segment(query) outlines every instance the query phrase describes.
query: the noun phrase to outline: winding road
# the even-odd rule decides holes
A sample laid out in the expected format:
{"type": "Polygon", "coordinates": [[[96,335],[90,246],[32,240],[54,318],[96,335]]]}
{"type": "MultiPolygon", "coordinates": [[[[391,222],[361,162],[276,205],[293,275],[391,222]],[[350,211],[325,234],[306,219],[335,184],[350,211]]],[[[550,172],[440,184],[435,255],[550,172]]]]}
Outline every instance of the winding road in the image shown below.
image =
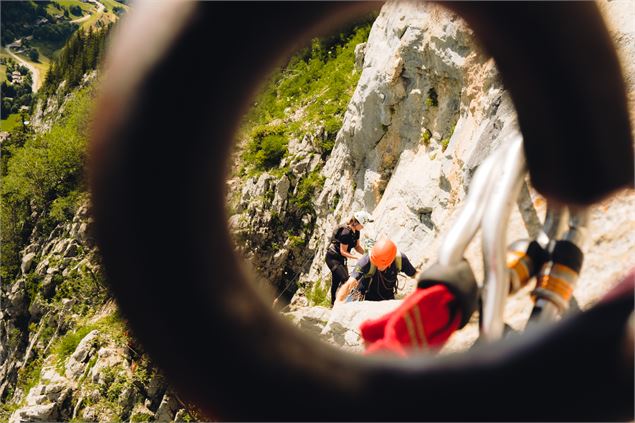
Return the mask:
{"type": "Polygon", "coordinates": [[[16,54],[8,47],[6,47],[6,50],[10,56],[22,65],[26,66],[30,70],[32,74],[32,90],[35,94],[41,85],[41,79],[40,74],[37,68],[30,63],[25,60],[21,58],[16,54]]]}
{"type": "MultiPolygon", "coordinates": [[[[73,23],[78,24],[83,22],[89,19],[94,14],[88,14],[86,15],[71,21],[69,22],[73,23]]],[[[94,13],[101,13],[105,10],[105,6],[101,3],[96,0],[90,1],[97,6],[97,11],[94,13]]]]}
{"type": "MultiPolygon", "coordinates": [[[[23,59],[16,54],[6,45],[6,49],[9,55],[19,63],[27,67],[31,71],[32,75],[32,90],[34,93],[38,91],[42,84],[42,79],[39,70],[29,62],[23,59]]],[[[103,13],[105,6],[97,0],[91,0],[91,2],[97,6],[97,10],[93,14],[89,14],[77,19],[70,22],[74,23],[79,23],[83,22],[87,20],[95,14],[103,13]]]]}

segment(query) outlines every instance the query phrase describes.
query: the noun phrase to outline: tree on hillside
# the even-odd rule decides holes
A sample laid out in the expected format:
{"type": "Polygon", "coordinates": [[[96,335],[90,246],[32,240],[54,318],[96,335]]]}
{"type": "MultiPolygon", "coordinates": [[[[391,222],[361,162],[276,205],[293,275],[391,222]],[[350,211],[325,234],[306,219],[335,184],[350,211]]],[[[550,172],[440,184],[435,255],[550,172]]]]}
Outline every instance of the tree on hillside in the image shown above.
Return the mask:
{"type": "Polygon", "coordinates": [[[70,13],[76,16],[82,16],[83,13],[81,7],[77,5],[74,5],[69,8],[70,13]]]}
{"type": "Polygon", "coordinates": [[[39,60],[39,53],[37,49],[35,48],[31,48],[28,53],[28,55],[31,61],[36,62],[40,61],[39,60]]]}
{"type": "Polygon", "coordinates": [[[96,69],[105,49],[106,39],[112,26],[111,24],[103,30],[96,31],[91,28],[87,31],[78,31],[69,39],[57,58],[51,65],[45,79],[42,89],[43,94],[50,94],[54,93],[62,82],[66,81],[68,89],[78,86],[81,81],[84,74],[96,69]]]}

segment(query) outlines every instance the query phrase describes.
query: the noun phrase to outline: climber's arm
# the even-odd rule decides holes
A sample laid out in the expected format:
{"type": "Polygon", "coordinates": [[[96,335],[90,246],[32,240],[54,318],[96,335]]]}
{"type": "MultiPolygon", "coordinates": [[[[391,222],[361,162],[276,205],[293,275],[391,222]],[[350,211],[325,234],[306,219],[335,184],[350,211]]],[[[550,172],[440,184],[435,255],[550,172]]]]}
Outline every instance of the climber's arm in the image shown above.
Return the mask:
{"type": "Polygon", "coordinates": [[[340,286],[336,293],[336,302],[344,302],[347,297],[353,289],[357,287],[360,282],[351,276],[345,283],[340,286]]]}
{"type": "Polygon", "coordinates": [[[364,248],[361,245],[359,239],[357,241],[357,245],[355,246],[355,250],[361,254],[364,254],[365,252],[364,248]]]}

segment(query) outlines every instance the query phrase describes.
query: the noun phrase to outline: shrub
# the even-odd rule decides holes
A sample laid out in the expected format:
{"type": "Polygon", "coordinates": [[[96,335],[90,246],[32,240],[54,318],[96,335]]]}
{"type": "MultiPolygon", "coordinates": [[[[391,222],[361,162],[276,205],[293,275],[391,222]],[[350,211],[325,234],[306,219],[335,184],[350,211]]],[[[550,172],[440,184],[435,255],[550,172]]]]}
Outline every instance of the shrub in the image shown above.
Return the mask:
{"type": "Polygon", "coordinates": [[[432,136],[431,132],[427,129],[426,129],[422,132],[422,136],[421,140],[423,145],[427,146],[430,144],[430,140],[432,136]]]}
{"type": "Polygon", "coordinates": [[[278,166],[282,158],[285,154],[287,150],[287,141],[283,135],[269,135],[262,139],[260,143],[260,148],[256,155],[256,162],[258,167],[267,169],[278,166]]]}
{"type": "Polygon", "coordinates": [[[82,16],[83,13],[81,7],[77,5],[71,5],[69,9],[70,13],[76,16],[82,16]]]}
{"type": "Polygon", "coordinates": [[[324,182],[324,178],[317,169],[300,180],[298,184],[296,196],[291,199],[291,203],[300,213],[313,212],[313,197],[317,191],[323,187],[324,182]]]}
{"type": "Polygon", "coordinates": [[[35,48],[31,48],[28,53],[29,59],[34,62],[38,62],[39,60],[39,53],[37,49],[35,48]]]}
{"type": "Polygon", "coordinates": [[[76,349],[81,340],[90,332],[95,328],[91,325],[89,326],[79,327],[74,331],[66,334],[58,340],[53,349],[53,353],[56,355],[57,361],[57,369],[63,372],[64,362],[76,349]]]}
{"type": "Polygon", "coordinates": [[[284,134],[285,130],[283,126],[267,125],[263,125],[257,127],[252,130],[250,139],[245,153],[243,157],[246,162],[257,170],[264,171],[278,166],[281,160],[287,152],[287,146],[288,142],[284,134]]]}
{"type": "Polygon", "coordinates": [[[438,107],[438,96],[436,91],[433,87],[428,90],[428,96],[425,101],[425,103],[428,108],[433,107],[438,107]]]}
{"type": "Polygon", "coordinates": [[[445,152],[449,144],[450,140],[450,138],[443,138],[440,143],[442,148],[442,152],[445,152]]]}
{"type": "Polygon", "coordinates": [[[18,371],[18,378],[17,385],[26,393],[39,382],[40,378],[40,374],[42,369],[42,358],[38,357],[28,363],[20,369],[18,371]]]}
{"type": "Polygon", "coordinates": [[[296,248],[304,246],[305,242],[305,237],[303,236],[293,235],[289,235],[288,237],[290,244],[291,248],[296,248]]]}
{"type": "Polygon", "coordinates": [[[329,287],[323,287],[320,279],[319,279],[313,283],[310,290],[308,290],[306,296],[310,304],[314,306],[320,306],[330,308],[331,304],[330,299],[330,291],[329,287]]]}
{"type": "Polygon", "coordinates": [[[72,219],[76,211],[81,197],[79,191],[71,191],[68,195],[56,198],[51,204],[49,216],[55,223],[60,223],[72,219]]]}

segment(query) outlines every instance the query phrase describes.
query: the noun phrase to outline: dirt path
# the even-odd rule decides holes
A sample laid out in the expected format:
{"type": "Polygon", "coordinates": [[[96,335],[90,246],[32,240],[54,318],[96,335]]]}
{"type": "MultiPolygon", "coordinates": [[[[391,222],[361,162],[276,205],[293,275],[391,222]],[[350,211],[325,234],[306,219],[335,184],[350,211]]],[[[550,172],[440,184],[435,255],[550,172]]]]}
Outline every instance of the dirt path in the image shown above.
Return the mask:
{"type": "Polygon", "coordinates": [[[10,56],[22,65],[26,66],[30,70],[32,74],[32,90],[35,94],[41,85],[41,80],[39,72],[37,68],[25,60],[21,58],[12,51],[11,51],[9,47],[6,47],[6,50],[10,56]]]}
{"type": "Polygon", "coordinates": [[[94,13],[88,14],[74,20],[70,21],[72,23],[78,24],[83,22],[87,20],[93,16],[94,14],[101,13],[105,10],[105,5],[95,0],[90,2],[93,3],[97,5],[97,11],[94,13]]]}

